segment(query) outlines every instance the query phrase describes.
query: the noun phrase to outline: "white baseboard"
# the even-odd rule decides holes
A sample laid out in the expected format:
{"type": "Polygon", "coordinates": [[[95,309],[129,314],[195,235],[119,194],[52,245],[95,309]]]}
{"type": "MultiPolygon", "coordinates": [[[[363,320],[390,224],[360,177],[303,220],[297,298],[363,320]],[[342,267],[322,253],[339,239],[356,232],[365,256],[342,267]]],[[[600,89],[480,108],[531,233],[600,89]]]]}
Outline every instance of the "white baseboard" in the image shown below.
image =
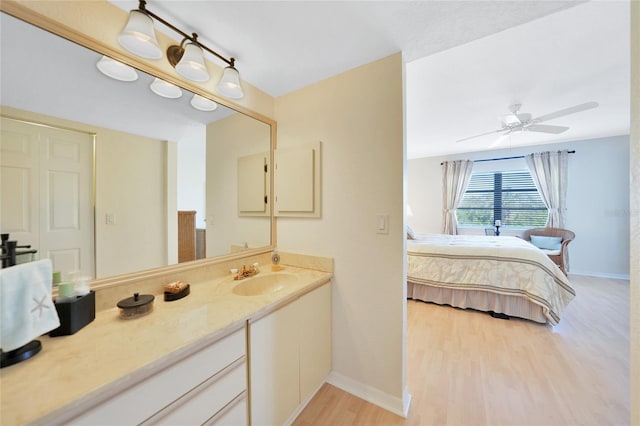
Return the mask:
{"type": "Polygon", "coordinates": [[[332,371],[327,378],[327,382],[366,401],[371,403],[400,416],[406,418],[407,416],[411,399],[411,396],[405,388],[402,398],[390,395],[377,389],[354,380],[339,373],[332,371]]]}
{"type": "Polygon", "coordinates": [[[405,387],[403,394],[403,413],[405,414],[401,415],[405,418],[407,417],[409,412],[410,406],[412,399],[412,395],[409,393],[407,388],[405,387]]]}
{"type": "Polygon", "coordinates": [[[305,400],[301,402],[284,424],[284,426],[290,426],[296,419],[308,404],[322,387],[328,380],[326,377],[325,380],[321,381],[319,385],[313,390],[305,400]]]}
{"type": "Polygon", "coordinates": [[[626,280],[629,281],[630,279],[630,274],[617,274],[603,273],[595,272],[573,271],[569,271],[569,275],[591,276],[594,277],[612,279],[626,280]]]}

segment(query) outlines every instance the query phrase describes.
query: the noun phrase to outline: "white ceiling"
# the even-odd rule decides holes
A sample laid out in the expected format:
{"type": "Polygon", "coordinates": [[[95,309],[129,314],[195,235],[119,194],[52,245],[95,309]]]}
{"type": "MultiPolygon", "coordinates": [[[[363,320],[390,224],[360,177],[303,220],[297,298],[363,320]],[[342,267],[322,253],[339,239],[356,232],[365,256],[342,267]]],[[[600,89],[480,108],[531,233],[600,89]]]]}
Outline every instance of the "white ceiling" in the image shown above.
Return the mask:
{"type": "Polygon", "coordinates": [[[539,144],[581,140],[630,133],[629,101],[630,83],[629,4],[625,2],[600,2],[583,4],[534,21],[407,64],[406,69],[407,140],[408,159],[489,149],[500,135],[496,134],[457,143],[459,139],[500,129],[498,116],[507,114],[511,104],[522,103],[521,112],[529,112],[535,117],[591,101],[599,102],[598,108],[551,120],[544,123],[571,127],[567,132],[557,135],[530,132],[514,133],[493,149],[539,144]]]}
{"type": "MultiPolygon", "coordinates": [[[[187,32],[197,32],[202,42],[228,56],[234,56],[243,79],[276,97],[399,51],[403,52],[406,65],[407,144],[409,158],[485,149],[494,138],[477,139],[465,144],[455,144],[455,140],[497,128],[497,116],[506,114],[510,103],[523,103],[522,111],[536,116],[591,100],[601,103],[598,109],[565,117],[548,123],[571,126],[571,130],[559,136],[566,140],[629,133],[629,33],[628,2],[521,1],[204,1],[149,0],[146,7],[187,32]]],[[[132,120],[129,114],[116,121],[140,128],[122,130],[151,136],[158,131],[180,133],[176,126],[202,121],[183,118],[183,124],[155,123],[151,128],[143,128],[145,120],[132,120]]],[[[511,137],[507,144],[527,144],[559,141],[558,136],[550,140],[523,133],[511,137]]],[[[137,0],[111,1],[126,10],[138,7],[137,0]]],[[[9,43],[2,43],[3,83],[7,81],[5,67],[9,43]]],[[[38,81],[52,75],[56,86],[60,75],[38,73],[38,81]]],[[[156,29],[176,36],[157,22],[156,29]]],[[[7,84],[3,84],[1,96],[4,104],[7,84]]],[[[156,106],[151,116],[160,116],[156,106]]],[[[140,106],[136,109],[141,114],[145,109],[140,106]]]]}
{"type": "MultiPolygon", "coordinates": [[[[483,37],[579,3],[575,1],[310,1],[238,1],[148,0],[146,8],[188,33],[196,32],[204,44],[226,55],[235,57],[243,79],[276,97],[353,68],[401,51],[408,62],[483,37]]],[[[110,0],[125,11],[138,8],[138,0],[110,0]]],[[[175,38],[178,34],[157,23],[156,28],[175,38]]]]}

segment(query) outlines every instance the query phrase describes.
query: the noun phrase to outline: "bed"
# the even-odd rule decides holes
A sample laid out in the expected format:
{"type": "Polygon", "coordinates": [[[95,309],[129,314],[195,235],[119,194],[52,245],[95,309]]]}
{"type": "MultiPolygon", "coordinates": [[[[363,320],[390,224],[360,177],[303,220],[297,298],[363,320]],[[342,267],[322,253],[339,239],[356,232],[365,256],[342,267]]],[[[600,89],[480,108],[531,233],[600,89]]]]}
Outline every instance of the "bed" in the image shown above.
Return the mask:
{"type": "Polygon", "coordinates": [[[499,317],[519,317],[541,323],[558,324],[563,310],[576,294],[567,278],[548,256],[528,242],[516,237],[504,236],[420,234],[408,241],[407,298],[462,308],[469,308],[492,313],[499,317]]]}

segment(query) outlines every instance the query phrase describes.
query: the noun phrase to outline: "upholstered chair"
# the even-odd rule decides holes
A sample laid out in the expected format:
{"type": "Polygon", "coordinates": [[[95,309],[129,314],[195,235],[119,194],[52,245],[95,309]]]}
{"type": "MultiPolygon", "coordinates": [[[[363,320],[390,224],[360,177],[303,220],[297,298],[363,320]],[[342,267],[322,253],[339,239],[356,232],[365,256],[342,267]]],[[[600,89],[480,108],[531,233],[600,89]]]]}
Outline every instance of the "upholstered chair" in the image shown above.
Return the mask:
{"type": "Polygon", "coordinates": [[[569,269],[568,249],[567,246],[575,237],[575,233],[566,229],[545,227],[547,228],[535,228],[524,231],[520,236],[523,239],[530,242],[535,245],[548,255],[553,262],[560,267],[561,270],[566,276],[569,269]]]}

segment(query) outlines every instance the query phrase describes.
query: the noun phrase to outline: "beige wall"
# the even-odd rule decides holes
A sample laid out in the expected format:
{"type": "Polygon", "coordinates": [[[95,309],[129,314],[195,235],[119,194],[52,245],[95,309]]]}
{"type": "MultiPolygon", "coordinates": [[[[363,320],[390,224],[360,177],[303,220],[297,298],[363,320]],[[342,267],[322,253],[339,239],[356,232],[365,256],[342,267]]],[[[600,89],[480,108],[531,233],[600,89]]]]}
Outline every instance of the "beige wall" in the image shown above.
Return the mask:
{"type": "Polygon", "coordinates": [[[631,321],[631,401],[631,425],[640,425],[640,1],[631,1],[631,121],[631,198],[630,202],[631,252],[631,299],[630,303],[631,321]]]}
{"type": "MultiPolygon", "coordinates": [[[[166,174],[168,161],[175,163],[175,155],[171,161],[167,157],[167,143],[151,139],[86,124],[2,106],[2,114],[9,117],[95,134],[95,217],[96,279],[124,273],[163,266],[167,264],[169,255],[167,247],[171,239],[168,235],[168,208],[176,212],[175,199],[172,206],[168,206],[166,174]],[[105,219],[107,213],[115,214],[115,225],[107,225],[105,219]]],[[[170,191],[175,192],[175,178],[173,180],[170,191]]]]}
{"type": "Polygon", "coordinates": [[[239,157],[261,153],[269,157],[270,141],[270,127],[266,124],[242,114],[235,114],[227,118],[212,123],[207,126],[206,149],[206,196],[207,256],[220,255],[229,253],[232,245],[254,247],[270,246],[270,217],[240,217],[238,213],[237,161],[239,157]]]}
{"type": "Polygon", "coordinates": [[[177,233],[175,226],[177,219],[175,176],[171,183],[167,177],[167,165],[172,164],[175,169],[175,143],[165,142],[105,129],[98,129],[96,141],[96,270],[98,278],[165,266],[169,260],[168,245],[176,249],[175,241],[177,233]],[[107,226],[105,218],[107,213],[115,215],[115,224],[107,226]],[[175,232],[168,235],[169,223],[174,225],[175,232]],[[167,185],[171,185],[172,196],[169,195],[167,185]],[[167,154],[173,151],[174,155],[170,159],[167,154]],[[168,206],[169,199],[174,203],[168,206]],[[172,150],[170,144],[174,145],[172,150]]]}
{"type": "Polygon", "coordinates": [[[405,302],[403,210],[404,157],[403,124],[403,67],[401,54],[396,54],[312,85],[276,99],[276,119],[278,123],[278,147],[284,147],[322,140],[322,217],[318,219],[298,218],[278,218],[278,246],[281,250],[335,258],[335,278],[333,292],[333,381],[347,390],[400,413],[405,382],[403,371],[404,355],[405,302]],[[389,214],[389,235],[376,234],[376,214],[389,214]]]}

